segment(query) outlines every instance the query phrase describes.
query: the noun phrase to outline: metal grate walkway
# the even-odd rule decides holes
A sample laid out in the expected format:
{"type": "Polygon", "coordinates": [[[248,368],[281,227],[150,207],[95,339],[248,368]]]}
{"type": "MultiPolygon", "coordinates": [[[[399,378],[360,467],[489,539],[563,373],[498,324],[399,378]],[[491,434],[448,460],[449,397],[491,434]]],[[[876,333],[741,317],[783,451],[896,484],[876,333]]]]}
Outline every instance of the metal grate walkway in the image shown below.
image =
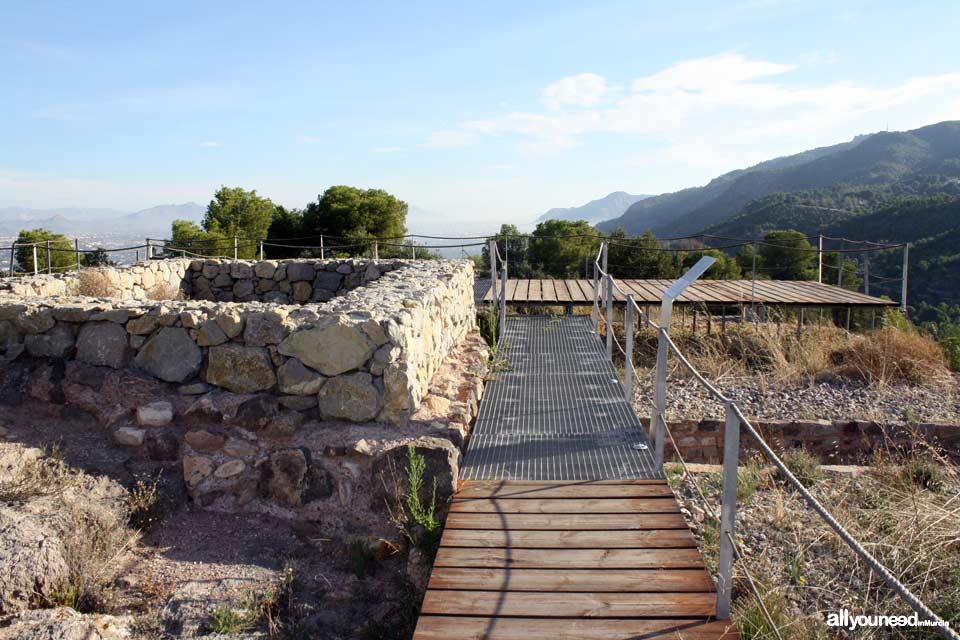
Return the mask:
{"type": "Polygon", "coordinates": [[[655,467],[645,432],[633,410],[623,398],[623,389],[616,371],[607,359],[601,342],[593,332],[590,318],[585,316],[519,316],[508,318],[502,343],[507,367],[487,383],[477,420],[471,436],[461,477],[465,480],[572,480],[651,479],[664,477],[655,467]]]}

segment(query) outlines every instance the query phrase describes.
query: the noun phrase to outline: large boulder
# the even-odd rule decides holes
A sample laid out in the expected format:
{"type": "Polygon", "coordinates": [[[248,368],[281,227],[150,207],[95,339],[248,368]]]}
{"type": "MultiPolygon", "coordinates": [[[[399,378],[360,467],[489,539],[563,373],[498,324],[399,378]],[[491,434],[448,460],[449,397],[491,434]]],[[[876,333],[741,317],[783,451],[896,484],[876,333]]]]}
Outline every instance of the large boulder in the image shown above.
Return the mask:
{"type": "Polygon", "coordinates": [[[96,614],[82,614],[68,607],[59,607],[54,609],[37,609],[25,612],[7,621],[3,629],[0,629],[0,640],[130,640],[133,636],[130,629],[130,620],[126,618],[96,614]]]}
{"type": "Polygon", "coordinates": [[[267,350],[259,347],[246,347],[234,344],[226,344],[210,348],[206,379],[210,383],[237,393],[249,393],[271,389],[276,383],[276,376],[267,350]]]}
{"type": "Polygon", "coordinates": [[[234,609],[239,617],[247,613],[251,598],[260,597],[266,585],[259,581],[237,578],[229,578],[221,580],[203,580],[180,583],[166,603],[160,614],[160,621],[168,637],[183,638],[240,638],[255,637],[251,635],[212,635],[214,621],[212,615],[215,610],[234,609]]]}
{"type": "Polygon", "coordinates": [[[302,395],[306,396],[315,395],[319,392],[326,380],[323,376],[305,366],[297,358],[289,358],[278,370],[278,388],[283,393],[293,395],[302,395]]]}
{"type": "Polygon", "coordinates": [[[296,448],[277,450],[270,455],[269,464],[264,467],[264,485],[268,496],[289,507],[296,507],[301,505],[303,493],[306,486],[306,481],[309,464],[309,458],[302,449],[296,448]]]}
{"type": "Polygon", "coordinates": [[[72,326],[65,324],[58,324],[47,332],[42,334],[26,334],[25,339],[25,346],[30,355],[36,357],[63,358],[69,356],[73,349],[75,342],[75,330],[72,326]]]}
{"type": "Polygon", "coordinates": [[[263,346],[277,344],[284,340],[290,332],[290,328],[285,312],[278,310],[249,313],[246,318],[246,324],[243,334],[244,343],[251,346],[263,346]]]}
{"type": "Polygon", "coordinates": [[[383,403],[382,394],[374,383],[371,374],[363,372],[357,372],[331,378],[325,383],[318,395],[318,407],[322,417],[326,419],[340,419],[356,422],[366,422],[371,421],[378,415],[383,403]]]}
{"type": "Polygon", "coordinates": [[[347,324],[344,318],[334,322],[327,322],[313,328],[294,332],[279,345],[280,354],[296,357],[305,364],[327,376],[335,376],[360,367],[372,356],[376,346],[357,325],[347,324]]]}
{"type": "Polygon", "coordinates": [[[78,335],[76,345],[76,359],[93,365],[110,367],[116,369],[124,368],[129,361],[132,352],[128,345],[127,333],[123,326],[108,321],[83,324],[78,335]]]}
{"type": "Polygon", "coordinates": [[[46,526],[42,518],[7,507],[0,507],[0,613],[7,614],[25,609],[36,598],[50,597],[66,583],[69,573],[66,549],[60,537],[46,526]]]}
{"type": "Polygon", "coordinates": [[[195,342],[191,339],[187,330],[180,327],[164,327],[147,341],[135,358],[135,364],[141,369],[167,382],[182,382],[194,376],[199,372],[202,361],[202,352],[195,342]]]}
{"type": "Polygon", "coordinates": [[[372,485],[375,489],[374,504],[381,507],[384,499],[390,501],[406,495],[409,489],[408,477],[409,467],[409,446],[413,447],[416,454],[424,457],[425,464],[423,476],[422,492],[419,497],[425,505],[432,499],[434,482],[436,479],[436,494],[437,506],[442,511],[445,505],[455,492],[458,480],[461,453],[449,439],[429,436],[424,436],[387,450],[374,459],[372,467],[372,485]]]}

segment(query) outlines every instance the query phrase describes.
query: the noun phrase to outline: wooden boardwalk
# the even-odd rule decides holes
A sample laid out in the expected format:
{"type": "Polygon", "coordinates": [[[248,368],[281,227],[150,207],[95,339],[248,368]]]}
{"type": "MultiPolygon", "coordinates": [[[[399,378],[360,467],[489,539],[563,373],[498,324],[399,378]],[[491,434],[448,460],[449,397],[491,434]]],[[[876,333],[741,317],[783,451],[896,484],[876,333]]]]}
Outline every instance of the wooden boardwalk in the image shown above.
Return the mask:
{"type": "MultiPolygon", "coordinates": [[[[865,307],[886,307],[897,303],[831,285],[808,281],[756,280],[754,289],[752,280],[697,280],[680,296],[675,304],[700,304],[737,306],[754,300],[756,304],[776,306],[865,307]]],[[[593,281],[585,279],[507,279],[506,299],[509,303],[564,305],[571,304],[576,305],[593,304],[593,281]]],[[[653,279],[616,279],[617,284],[629,293],[633,294],[637,303],[659,305],[665,291],[674,281],[653,279]]],[[[492,295],[490,280],[478,280],[475,287],[476,302],[490,302],[492,295]]],[[[614,288],[614,302],[625,303],[625,296],[614,288]]]]}
{"type": "Polygon", "coordinates": [[[619,640],[644,638],[737,639],[736,628],[727,620],[715,620],[715,588],[672,492],[663,480],[517,481],[464,481],[451,506],[414,637],[418,640],[619,640]]]}

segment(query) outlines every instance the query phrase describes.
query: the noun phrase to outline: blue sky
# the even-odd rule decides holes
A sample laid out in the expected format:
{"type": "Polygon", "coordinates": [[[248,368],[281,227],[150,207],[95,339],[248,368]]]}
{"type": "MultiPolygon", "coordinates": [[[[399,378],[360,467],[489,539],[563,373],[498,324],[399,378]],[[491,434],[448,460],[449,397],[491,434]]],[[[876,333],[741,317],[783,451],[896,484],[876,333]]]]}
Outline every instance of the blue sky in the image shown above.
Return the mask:
{"type": "Polygon", "coordinates": [[[615,190],[654,194],[703,183],[726,170],[887,128],[900,130],[960,117],[960,4],[955,2],[889,3],[754,0],[728,3],[560,2],[406,3],[161,2],[0,2],[0,206],[141,208],[161,203],[207,200],[220,183],[253,188],[287,206],[302,206],[333,183],[386,188],[418,209],[409,226],[415,230],[486,231],[506,221],[525,223],[551,207],[577,205],[615,190]]]}

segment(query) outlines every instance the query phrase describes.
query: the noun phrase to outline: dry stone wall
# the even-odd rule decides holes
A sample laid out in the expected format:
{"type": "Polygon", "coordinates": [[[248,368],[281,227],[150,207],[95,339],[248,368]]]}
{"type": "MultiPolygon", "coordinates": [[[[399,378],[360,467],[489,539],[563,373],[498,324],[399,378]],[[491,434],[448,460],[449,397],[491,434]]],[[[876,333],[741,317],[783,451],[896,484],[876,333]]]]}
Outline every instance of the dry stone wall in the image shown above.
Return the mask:
{"type": "Polygon", "coordinates": [[[0,287],[0,359],[6,362],[29,357],[73,361],[98,367],[138,370],[173,386],[182,394],[200,394],[216,388],[239,394],[266,393],[279,395],[285,407],[302,410],[317,409],[322,419],[403,424],[416,410],[447,353],[475,327],[472,262],[464,261],[317,261],[251,262],[170,260],[102,271],[116,286],[114,298],[94,298],[68,295],[83,276],[45,276],[5,281],[0,287]],[[149,291],[151,278],[200,299],[149,301],[140,297],[149,291]]]}
{"type": "Polygon", "coordinates": [[[131,266],[88,268],[81,272],[73,271],[58,274],[0,279],[0,296],[4,299],[71,296],[105,295],[121,299],[146,300],[162,291],[168,298],[172,292],[182,297],[190,297],[190,280],[187,276],[191,261],[183,259],[141,262],[131,266]]]}

